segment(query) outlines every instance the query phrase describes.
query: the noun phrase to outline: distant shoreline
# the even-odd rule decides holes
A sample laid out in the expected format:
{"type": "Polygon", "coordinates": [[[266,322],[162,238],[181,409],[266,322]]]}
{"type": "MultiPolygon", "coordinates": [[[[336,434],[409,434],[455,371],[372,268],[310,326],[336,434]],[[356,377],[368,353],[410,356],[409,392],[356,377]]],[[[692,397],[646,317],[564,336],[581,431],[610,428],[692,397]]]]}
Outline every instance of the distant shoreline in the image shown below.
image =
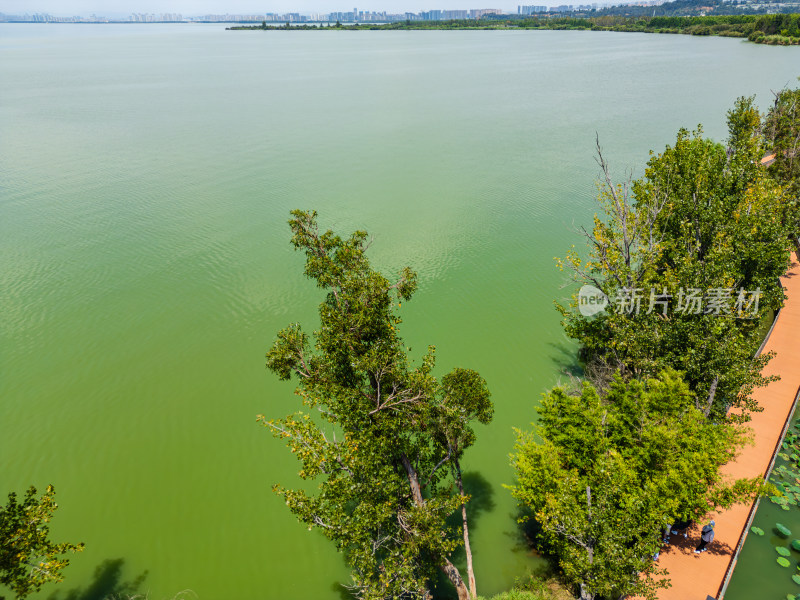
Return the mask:
{"type": "Polygon", "coordinates": [[[298,31],[311,30],[466,30],[579,30],[677,34],[744,38],[755,43],[771,45],[800,45],[800,14],[738,15],[684,17],[617,17],[611,16],[580,18],[571,17],[555,18],[524,18],[479,20],[421,21],[411,20],[380,24],[353,23],[345,25],[339,22],[334,25],[293,24],[288,22],[282,25],[245,25],[226,27],[226,30],[261,30],[265,31],[292,30],[298,31]]]}

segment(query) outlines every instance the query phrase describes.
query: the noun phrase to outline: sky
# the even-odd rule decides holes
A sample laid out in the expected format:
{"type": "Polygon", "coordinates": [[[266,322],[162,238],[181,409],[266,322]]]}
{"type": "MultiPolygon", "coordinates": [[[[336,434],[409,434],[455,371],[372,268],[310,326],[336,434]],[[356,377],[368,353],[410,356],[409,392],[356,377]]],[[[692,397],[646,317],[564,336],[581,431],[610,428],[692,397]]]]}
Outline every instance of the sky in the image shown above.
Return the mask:
{"type": "MultiPolygon", "coordinates": [[[[350,11],[355,7],[361,10],[397,12],[418,12],[422,10],[445,9],[499,8],[509,12],[516,12],[516,0],[320,0],[0,0],[0,12],[8,14],[19,14],[48,13],[55,16],[92,15],[115,17],[129,16],[132,12],[143,13],[180,13],[187,16],[206,14],[254,14],[294,12],[307,13],[315,12],[350,11]]],[[[545,5],[569,3],[565,0],[520,0],[520,3],[545,5]]],[[[589,0],[569,0],[573,3],[581,3],[589,0]]]]}

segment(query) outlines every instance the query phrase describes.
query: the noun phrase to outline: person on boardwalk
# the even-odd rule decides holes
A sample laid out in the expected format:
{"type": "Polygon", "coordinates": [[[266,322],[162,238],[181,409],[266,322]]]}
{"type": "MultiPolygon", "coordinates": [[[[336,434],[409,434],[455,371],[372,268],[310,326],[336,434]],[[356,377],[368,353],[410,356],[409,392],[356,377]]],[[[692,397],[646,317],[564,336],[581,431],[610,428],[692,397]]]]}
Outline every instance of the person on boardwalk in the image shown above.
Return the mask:
{"type": "Polygon", "coordinates": [[[697,547],[694,551],[694,553],[699,553],[704,552],[707,550],[706,546],[713,541],[714,537],[714,531],[715,521],[712,520],[708,525],[704,526],[701,532],[701,538],[700,542],[697,547]]]}
{"type": "Polygon", "coordinates": [[[662,544],[667,544],[671,543],[669,542],[671,526],[667,525],[664,530],[662,542],[664,543],[662,544]]]}
{"type": "Polygon", "coordinates": [[[681,519],[666,528],[664,535],[663,541],[665,544],[669,544],[670,534],[675,535],[683,534],[684,539],[688,537],[687,529],[692,525],[692,521],[690,520],[681,519]]]}
{"type": "Polygon", "coordinates": [[[693,522],[689,519],[681,519],[673,523],[671,531],[672,535],[681,535],[685,538],[689,537],[689,534],[685,531],[691,527],[693,522]]]}

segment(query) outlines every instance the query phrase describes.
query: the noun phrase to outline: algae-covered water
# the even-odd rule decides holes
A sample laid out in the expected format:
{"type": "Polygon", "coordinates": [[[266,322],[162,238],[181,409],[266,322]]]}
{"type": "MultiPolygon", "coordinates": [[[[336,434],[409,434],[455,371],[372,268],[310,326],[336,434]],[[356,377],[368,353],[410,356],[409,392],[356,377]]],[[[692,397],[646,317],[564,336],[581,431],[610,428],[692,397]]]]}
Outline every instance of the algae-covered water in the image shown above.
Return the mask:
{"type": "Polygon", "coordinates": [[[800,500],[800,470],[797,451],[800,444],[800,413],[796,406],[773,469],[768,480],[780,488],[781,495],[762,497],[724,596],[725,600],[747,600],[756,597],[785,599],[790,596],[800,596],[800,540],[800,522],[800,510],[797,505],[800,500]]]}
{"type": "Polygon", "coordinates": [[[552,259],[580,241],[574,229],[594,216],[595,133],[617,172],[641,171],[650,149],[662,149],[681,128],[703,123],[710,136],[724,138],[724,114],[738,95],[758,94],[760,106],[768,107],[771,90],[796,82],[800,49],[757,46],[739,40],[592,32],[227,32],[220,26],[176,25],[0,25],[0,494],[54,483],[60,507],[52,526],[52,538],[86,542],[60,585],[47,587],[40,597],[95,599],[134,588],[159,600],[189,589],[201,599],[339,599],[348,573],[332,545],[296,522],[270,488],[276,482],[293,485],[298,468],[291,454],[254,421],[256,413],[284,416],[296,406],[291,386],[266,373],[262,358],[277,331],[294,320],[312,325],[320,291],[302,276],[302,259],[289,246],[288,213],[293,208],[317,209],[321,224],[345,233],[360,227],[374,235],[371,258],[389,272],[408,264],[420,272],[420,290],[402,309],[403,335],[415,352],[436,343],[440,373],[456,366],[475,368],[489,381],[497,414],[464,461],[483,509],[470,524],[480,592],[499,592],[537,563],[517,535],[514,503],[502,485],[511,483],[512,428],[532,422],[538,398],[573,363],[574,347],[562,334],[552,300],[571,293],[552,259]]]}

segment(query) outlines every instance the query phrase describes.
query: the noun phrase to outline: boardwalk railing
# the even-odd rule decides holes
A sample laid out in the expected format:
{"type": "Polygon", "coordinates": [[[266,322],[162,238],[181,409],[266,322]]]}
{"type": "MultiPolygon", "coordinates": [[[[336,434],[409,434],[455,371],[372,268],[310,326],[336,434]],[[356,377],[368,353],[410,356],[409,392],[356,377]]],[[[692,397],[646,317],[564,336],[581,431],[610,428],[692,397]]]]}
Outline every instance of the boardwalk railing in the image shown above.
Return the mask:
{"type": "MultiPolygon", "coordinates": [[[[740,553],[745,541],[760,503],[760,495],[751,508],[748,517],[747,521],[740,536],[739,541],[729,564],[724,578],[716,597],[716,600],[723,600],[728,585],[738,560],[740,553]]],[[[765,483],[771,473],[776,459],[790,424],[796,408],[800,399],[800,388],[799,386],[791,409],[788,414],[781,433],[776,445],[772,458],[764,476],[765,483]]],[[[769,334],[764,341],[769,338],[769,334]]]]}

